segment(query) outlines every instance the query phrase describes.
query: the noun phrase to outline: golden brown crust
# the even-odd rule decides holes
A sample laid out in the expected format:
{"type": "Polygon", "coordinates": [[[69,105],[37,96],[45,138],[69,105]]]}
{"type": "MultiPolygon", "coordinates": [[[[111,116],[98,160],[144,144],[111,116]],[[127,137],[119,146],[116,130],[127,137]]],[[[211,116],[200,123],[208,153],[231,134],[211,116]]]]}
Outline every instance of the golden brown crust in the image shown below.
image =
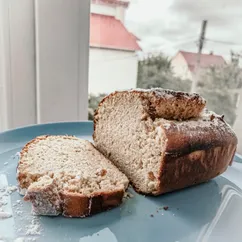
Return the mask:
{"type": "Polygon", "coordinates": [[[217,117],[212,120],[202,118],[197,120],[185,122],[174,122],[170,121],[168,127],[163,128],[165,134],[167,138],[166,155],[174,156],[179,157],[197,150],[205,150],[210,149],[216,147],[220,147],[227,146],[230,144],[237,146],[237,140],[236,136],[229,126],[225,122],[220,119],[220,117],[217,117]]]}
{"type": "Polygon", "coordinates": [[[122,190],[118,190],[116,191],[104,193],[97,193],[90,197],[84,196],[80,194],[70,193],[61,193],[61,197],[63,202],[62,208],[63,206],[63,215],[67,217],[85,217],[93,215],[100,212],[105,211],[114,207],[116,207],[122,203],[122,199],[124,195],[124,191],[122,190]]]}
{"type": "Polygon", "coordinates": [[[179,123],[171,122],[168,128],[164,128],[164,131],[167,138],[167,142],[162,164],[160,170],[160,186],[157,194],[161,194],[204,182],[209,180],[223,173],[232,162],[237,146],[237,138],[229,126],[219,117],[212,114],[214,118],[198,121],[200,125],[191,125],[191,122],[179,123]]]}
{"type": "Polygon", "coordinates": [[[160,188],[158,192],[153,195],[157,195],[173,191],[187,187],[197,184],[205,182],[221,174],[226,170],[234,156],[236,148],[236,145],[232,144],[229,145],[225,144],[226,145],[211,148],[204,150],[198,150],[185,155],[179,157],[175,157],[170,155],[165,155],[161,168],[160,177],[160,188]]]}

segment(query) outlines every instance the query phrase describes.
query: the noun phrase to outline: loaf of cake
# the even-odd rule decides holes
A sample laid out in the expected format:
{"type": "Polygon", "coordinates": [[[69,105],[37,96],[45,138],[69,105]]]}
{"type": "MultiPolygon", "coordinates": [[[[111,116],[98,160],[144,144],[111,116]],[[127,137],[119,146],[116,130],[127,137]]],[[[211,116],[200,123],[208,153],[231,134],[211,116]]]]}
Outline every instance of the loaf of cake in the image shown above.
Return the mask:
{"type": "Polygon", "coordinates": [[[60,214],[69,217],[85,217],[111,208],[119,205],[122,201],[126,189],[128,185],[128,178],[122,173],[107,159],[88,141],[83,140],[70,136],[40,136],[31,141],[22,149],[17,169],[17,178],[20,192],[25,195],[24,199],[32,202],[32,206],[34,214],[56,216],[60,214]]]}
{"type": "Polygon", "coordinates": [[[137,89],[126,91],[118,91],[111,94],[106,97],[101,101],[95,114],[93,140],[94,138],[96,148],[116,165],[129,179],[136,191],[144,194],[157,195],[180,189],[207,181],[217,176],[225,171],[232,160],[236,150],[237,142],[236,136],[228,124],[224,121],[224,117],[206,110],[206,101],[199,95],[160,89],[145,90],[137,89]]]}

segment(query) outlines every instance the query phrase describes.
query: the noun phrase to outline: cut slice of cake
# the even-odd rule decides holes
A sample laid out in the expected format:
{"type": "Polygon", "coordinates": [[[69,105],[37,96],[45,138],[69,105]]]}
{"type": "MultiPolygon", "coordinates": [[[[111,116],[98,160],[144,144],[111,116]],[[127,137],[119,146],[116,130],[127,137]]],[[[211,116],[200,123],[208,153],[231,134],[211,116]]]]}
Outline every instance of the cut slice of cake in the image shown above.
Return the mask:
{"type": "Polygon", "coordinates": [[[202,97],[197,94],[192,94],[161,89],[139,90],[120,91],[110,94],[101,101],[95,114],[93,139],[98,150],[114,163],[121,171],[125,173],[136,190],[141,193],[157,195],[204,182],[224,172],[233,158],[237,144],[237,140],[236,136],[229,126],[221,117],[213,113],[204,111],[206,102],[202,97]]]}
{"type": "Polygon", "coordinates": [[[20,191],[25,191],[25,200],[31,200],[33,207],[33,213],[41,215],[55,215],[62,214],[69,217],[85,217],[111,208],[119,205],[122,201],[126,189],[128,185],[128,178],[122,173],[89,142],[72,136],[40,136],[31,141],[22,149],[17,171],[17,177],[20,191]]]}

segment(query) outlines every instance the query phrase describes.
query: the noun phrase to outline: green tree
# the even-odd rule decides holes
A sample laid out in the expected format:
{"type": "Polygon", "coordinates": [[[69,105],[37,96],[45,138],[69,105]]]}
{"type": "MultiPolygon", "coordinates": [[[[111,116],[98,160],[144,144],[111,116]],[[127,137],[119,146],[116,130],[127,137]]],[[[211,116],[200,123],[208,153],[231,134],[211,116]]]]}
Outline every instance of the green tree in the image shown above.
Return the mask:
{"type": "Polygon", "coordinates": [[[236,106],[238,99],[238,89],[242,87],[242,74],[241,69],[236,65],[232,64],[228,64],[223,67],[212,67],[208,68],[202,72],[199,78],[197,91],[207,100],[207,105],[208,109],[212,110],[217,113],[225,115],[225,119],[230,125],[234,124],[236,117],[236,106]]]}
{"type": "Polygon", "coordinates": [[[161,54],[154,56],[150,56],[146,59],[138,62],[138,72],[137,87],[140,88],[149,88],[160,87],[166,89],[170,89],[180,91],[190,91],[191,81],[187,80],[183,80],[177,77],[175,77],[173,72],[172,71],[170,61],[168,58],[161,53],[161,54]]]}
{"type": "Polygon", "coordinates": [[[101,93],[103,94],[96,95],[90,94],[89,97],[89,101],[88,99],[89,103],[88,114],[88,118],[89,120],[93,120],[94,116],[94,113],[98,106],[100,101],[108,94],[101,93]]]}
{"type": "Polygon", "coordinates": [[[199,79],[198,84],[199,87],[205,87],[209,89],[216,89],[220,90],[233,89],[237,89],[242,87],[242,72],[240,68],[237,65],[233,64],[226,64],[225,66],[219,67],[213,67],[207,68],[204,70],[202,72],[199,79]]]}

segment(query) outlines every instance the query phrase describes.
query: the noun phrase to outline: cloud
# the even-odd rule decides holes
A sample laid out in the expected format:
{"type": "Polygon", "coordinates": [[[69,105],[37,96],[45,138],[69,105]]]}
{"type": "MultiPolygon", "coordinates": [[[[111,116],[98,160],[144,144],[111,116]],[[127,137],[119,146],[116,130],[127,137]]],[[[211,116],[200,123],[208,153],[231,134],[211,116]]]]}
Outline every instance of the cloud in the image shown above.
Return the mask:
{"type": "Polygon", "coordinates": [[[241,20],[242,18],[241,14],[242,4],[241,0],[221,0],[217,1],[205,0],[200,1],[182,0],[183,1],[175,0],[169,10],[175,14],[179,14],[180,18],[185,18],[189,21],[193,23],[202,21],[203,19],[207,19],[214,26],[227,26],[237,18],[241,20]]]}
{"type": "Polygon", "coordinates": [[[136,0],[136,2],[130,4],[130,8],[127,13],[127,27],[139,37],[142,39],[142,46],[145,46],[145,50],[154,49],[156,48],[165,52],[170,55],[173,55],[179,49],[183,49],[193,51],[197,51],[197,47],[195,43],[199,36],[202,20],[206,19],[208,22],[206,36],[209,39],[241,43],[241,46],[237,45],[229,45],[209,42],[205,43],[204,52],[209,52],[212,50],[216,53],[228,56],[231,49],[238,51],[242,50],[242,40],[240,40],[240,36],[242,36],[242,28],[240,24],[242,21],[242,13],[241,15],[242,4],[242,0],[218,0],[220,1],[202,0],[198,1],[186,0],[161,1],[155,0],[143,1],[145,0],[136,0]]]}

